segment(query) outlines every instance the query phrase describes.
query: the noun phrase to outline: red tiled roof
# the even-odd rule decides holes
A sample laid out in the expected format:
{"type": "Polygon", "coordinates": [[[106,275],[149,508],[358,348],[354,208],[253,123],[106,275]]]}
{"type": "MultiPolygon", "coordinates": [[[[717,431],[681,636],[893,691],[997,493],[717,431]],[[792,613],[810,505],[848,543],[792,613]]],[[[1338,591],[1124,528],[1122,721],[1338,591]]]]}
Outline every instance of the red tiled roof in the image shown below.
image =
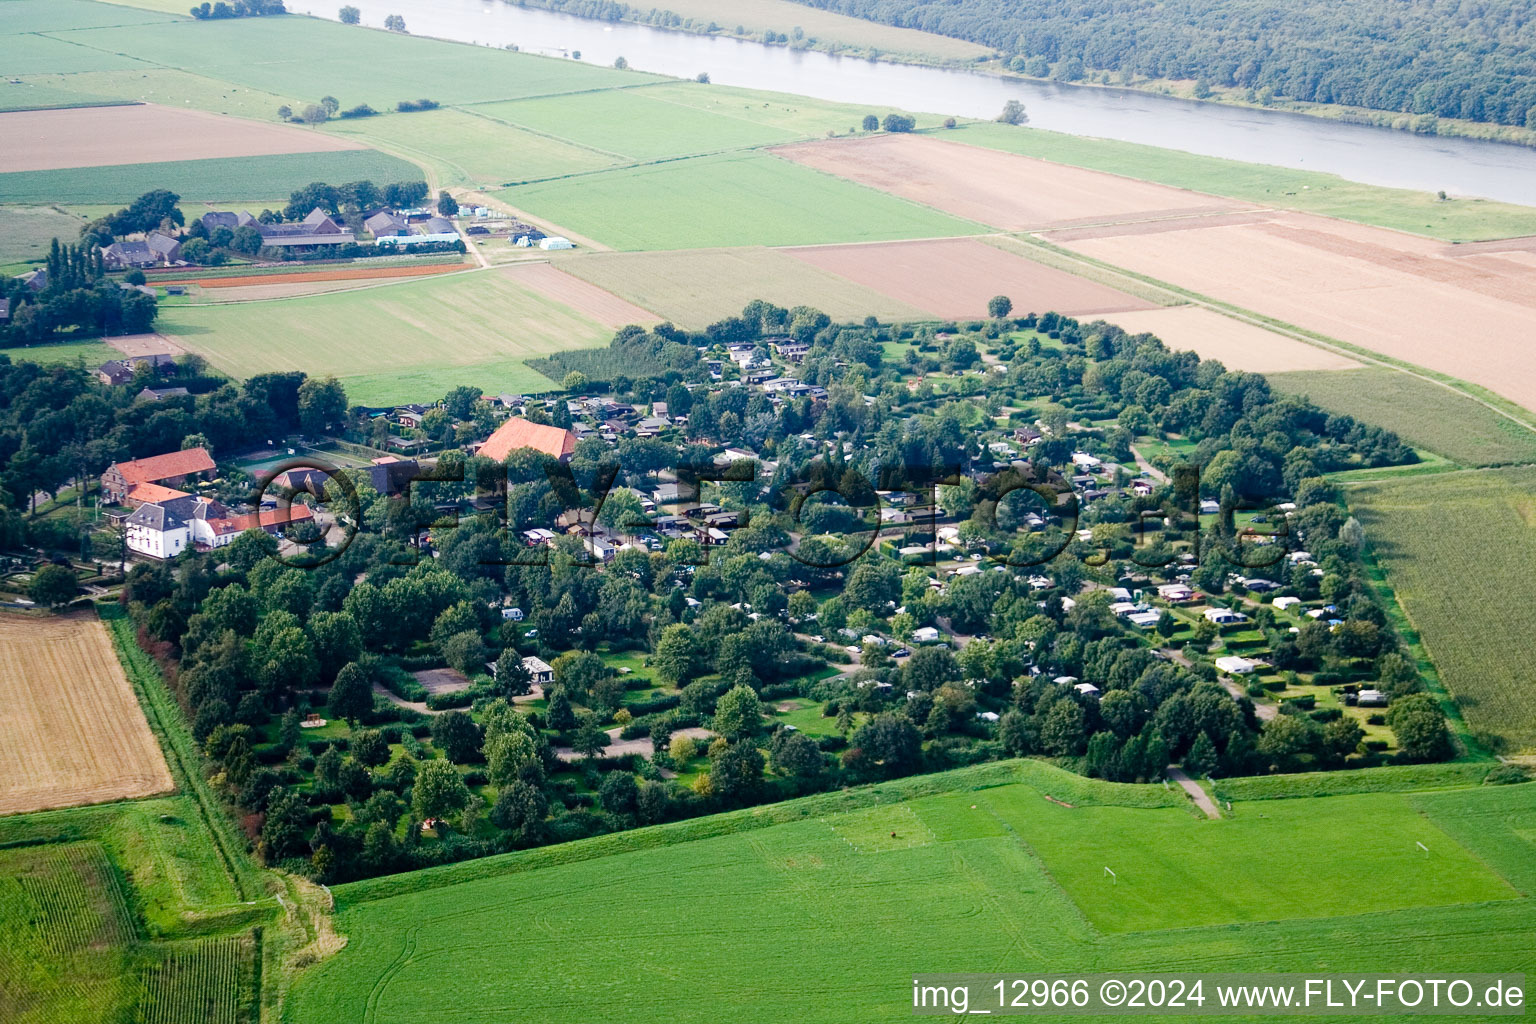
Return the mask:
{"type": "Polygon", "coordinates": [[[558,459],[568,458],[574,451],[577,439],[570,431],[556,426],[533,423],[525,418],[514,416],[502,424],[478,450],[478,454],[499,461],[504,460],[512,451],[522,448],[531,448],[558,459]]]}
{"type": "Polygon", "coordinates": [[[204,448],[199,447],[116,464],[117,469],[128,484],[146,483],[195,473],[212,471],[215,467],[214,461],[204,448]]]}
{"type": "Polygon", "coordinates": [[[131,485],[125,497],[130,501],[140,503],[157,503],[187,496],[186,492],[153,483],[144,482],[131,485]]]}
{"type": "Polygon", "coordinates": [[[216,534],[237,533],[254,528],[265,528],[312,520],[314,516],[310,508],[301,504],[295,504],[290,507],[264,510],[258,513],[248,513],[211,521],[209,524],[216,534]]]}

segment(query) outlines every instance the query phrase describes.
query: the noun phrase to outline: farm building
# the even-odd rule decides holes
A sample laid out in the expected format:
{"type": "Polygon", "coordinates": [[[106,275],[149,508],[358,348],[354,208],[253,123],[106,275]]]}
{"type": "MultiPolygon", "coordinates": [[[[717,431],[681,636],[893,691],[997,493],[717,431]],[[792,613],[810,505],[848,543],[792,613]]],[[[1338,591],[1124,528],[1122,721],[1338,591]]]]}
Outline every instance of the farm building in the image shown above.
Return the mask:
{"type": "Polygon", "coordinates": [[[383,210],[364,220],[364,228],[377,239],[391,236],[410,235],[411,229],[406,220],[390,210],[383,210]]]}
{"type": "Polygon", "coordinates": [[[477,454],[498,461],[504,461],[512,451],[524,448],[532,449],[563,462],[568,462],[575,449],[576,439],[572,432],[556,426],[534,423],[522,417],[513,416],[505,422],[480,445],[477,454]]]}
{"type": "Polygon", "coordinates": [[[135,490],[144,485],[159,485],[161,490],[178,487],[186,480],[214,470],[214,461],[205,449],[199,447],[122,463],[113,463],[102,475],[100,480],[103,501],[110,502],[157,500],[145,497],[135,497],[135,490]]]}

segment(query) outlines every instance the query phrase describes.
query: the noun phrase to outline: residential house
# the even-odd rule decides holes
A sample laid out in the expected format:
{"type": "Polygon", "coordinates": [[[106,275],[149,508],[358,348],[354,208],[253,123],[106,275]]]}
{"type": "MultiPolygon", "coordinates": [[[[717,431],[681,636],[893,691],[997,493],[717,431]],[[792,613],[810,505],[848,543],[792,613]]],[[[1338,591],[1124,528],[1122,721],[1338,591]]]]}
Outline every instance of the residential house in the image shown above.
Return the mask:
{"type": "Polygon", "coordinates": [[[551,425],[535,423],[523,417],[513,416],[506,421],[477,449],[477,454],[501,462],[515,449],[529,448],[556,459],[561,462],[567,462],[574,453],[576,442],[575,436],[571,431],[551,425]]]}
{"type": "Polygon", "coordinates": [[[214,461],[204,448],[198,447],[137,460],[112,464],[101,476],[102,500],[108,503],[127,501],[138,503],[146,499],[134,497],[135,489],[146,484],[158,485],[164,488],[176,488],[189,479],[194,479],[215,469],[214,461]]]}
{"type": "Polygon", "coordinates": [[[177,387],[159,388],[145,387],[134,396],[136,400],[158,401],[163,398],[177,396],[189,395],[189,390],[184,387],[177,387]]]}
{"type": "Polygon", "coordinates": [[[173,498],[140,505],[126,521],[126,545],[131,551],[151,557],[166,559],[174,557],[190,547],[206,550],[226,546],[247,529],[259,529],[275,534],[285,525],[311,520],[314,514],[308,507],[300,505],[245,514],[234,514],[218,502],[195,495],[180,494],[173,498]]]}
{"type": "Polygon", "coordinates": [[[543,686],[553,683],[554,677],[552,666],[535,656],[529,656],[522,659],[524,667],[528,672],[533,683],[543,686]]]}
{"type": "Polygon", "coordinates": [[[331,217],[318,207],[301,221],[279,224],[263,224],[255,220],[247,222],[261,234],[263,247],[290,250],[296,253],[313,251],[317,249],[355,243],[356,239],[353,233],[345,230],[331,217]]]}
{"type": "Polygon", "coordinates": [[[142,269],[156,266],[160,259],[144,240],[126,241],[120,240],[100,249],[104,265],[110,270],[142,269]]]}
{"type": "Polygon", "coordinates": [[[210,232],[221,227],[232,231],[243,225],[238,214],[228,211],[211,211],[204,214],[200,219],[205,229],[210,232]]]}
{"type": "Polygon", "coordinates": [[[98,368],[97,376],[102,383],[111,386],[116,386],[129,383],[133,378],[138,365],[147,364],[153,367],[162,375],[174,369],[175,363],[174,357],[168,354],[159,353],[154,355],[132,356],[119,360],[111,360],[104,363],[98,368]]]}
{"type": "Polygon", "coordinates": [[[365,229],[376,238],[392,236],[403,236],[411,234],[411,228],[407,221],[390,210],[382,210],[367,218],[364,222],[365,229]]]}
{"type": "Polygon", "coordinates": [[[162,232],[157,231],[149,233],[144,242],[157,258],[158,265],[169,266],[182,260],[182,245],[179,240],[162,232]]]}
{"type": "Polygon", "coordinates": [[[410,404],[395,408],[393,417],[394,421],[401,426],[410,429],[416,429],[420,427],[425,414],[429,411],[427,407],[417,404],[410,404]]]}

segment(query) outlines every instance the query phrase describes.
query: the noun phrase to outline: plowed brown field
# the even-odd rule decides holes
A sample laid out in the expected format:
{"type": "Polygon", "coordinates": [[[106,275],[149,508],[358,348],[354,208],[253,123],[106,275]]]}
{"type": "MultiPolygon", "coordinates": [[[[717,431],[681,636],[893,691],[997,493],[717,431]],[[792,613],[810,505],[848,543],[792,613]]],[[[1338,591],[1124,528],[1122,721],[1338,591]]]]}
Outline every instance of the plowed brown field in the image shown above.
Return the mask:
{"type": "Polygon", "coordinates": [[[1096,314],[1153,308],[1155,304],[1110,287],[1035,262],[973,239],[945,239],[941,240],[796,248],[780,250],[813,266],[892,297],[944,320],[985,317],[989,298],[999,295],[1009,296],[1017,313],[1051,311],[1084,318],[1096,314]]]}
{"type": "Polygon", "coordinates": [[[0,137],[9,140],[0,150],[0,172],[28,171],[170,161],[362,149],[361,143],[299,128],[152,104],[12,112],[0,114],[0,137]]]}
{"type": "Polygon", "coordinates": [[[45,618],[0,612],[0,815],[147,796],[174,789],[165,760],[119,663],[105,628],[92,612],[45,618]]]}
{"type": "Polygon", "coordinates": [[[883,135],[860,139],[819,141],[774,148],[775,153],[790,160],[945,211],[951,214],[1011,231],[1085,223],[1149,220],[1251,210],[1250,204],[997,151],[915,135],[883,135]]]}

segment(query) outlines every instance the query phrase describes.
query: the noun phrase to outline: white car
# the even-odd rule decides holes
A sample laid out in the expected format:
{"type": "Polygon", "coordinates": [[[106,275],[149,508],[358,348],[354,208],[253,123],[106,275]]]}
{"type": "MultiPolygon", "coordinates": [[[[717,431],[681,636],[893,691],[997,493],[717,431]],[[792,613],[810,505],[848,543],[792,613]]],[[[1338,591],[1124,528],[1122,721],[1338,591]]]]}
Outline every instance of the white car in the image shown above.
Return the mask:
{"type": "Polygon", "coordinates": [[[848,645],[845,649],[848,653],[856,655],[862,653],[862,648],[854,645],[848,645]]]}

